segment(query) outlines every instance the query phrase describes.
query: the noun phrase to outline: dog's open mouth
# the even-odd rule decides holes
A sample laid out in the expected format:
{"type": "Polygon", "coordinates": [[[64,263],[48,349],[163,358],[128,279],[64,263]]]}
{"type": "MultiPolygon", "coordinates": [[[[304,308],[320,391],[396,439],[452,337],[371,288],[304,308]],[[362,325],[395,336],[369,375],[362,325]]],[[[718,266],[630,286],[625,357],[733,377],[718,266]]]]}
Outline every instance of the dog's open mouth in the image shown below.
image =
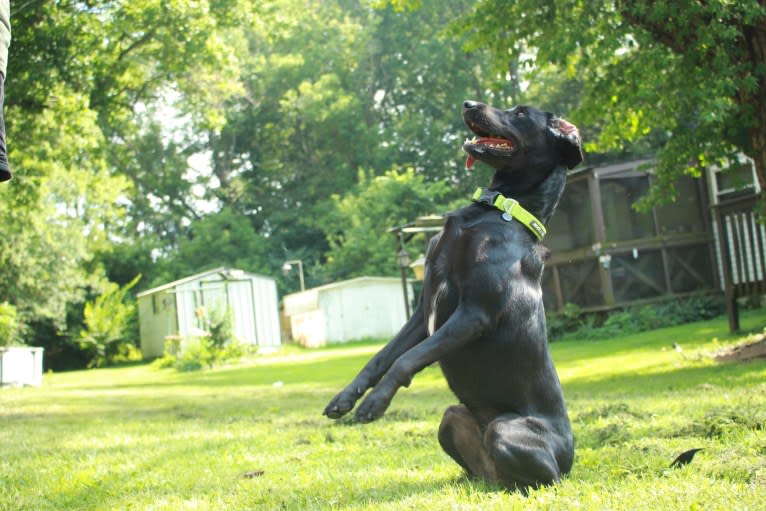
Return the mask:
{"type": "Polygon", "coordinates": [[[477,156],[484,154],[490,154],[498,156],[510,155],[515,148],[514,142],[509,139],[498,137],[475,137],[466,140],[463,145],[463,149],[467,153],[467,157],[465,165],[466,169],[472,169],[474,165],[477,156]]]}

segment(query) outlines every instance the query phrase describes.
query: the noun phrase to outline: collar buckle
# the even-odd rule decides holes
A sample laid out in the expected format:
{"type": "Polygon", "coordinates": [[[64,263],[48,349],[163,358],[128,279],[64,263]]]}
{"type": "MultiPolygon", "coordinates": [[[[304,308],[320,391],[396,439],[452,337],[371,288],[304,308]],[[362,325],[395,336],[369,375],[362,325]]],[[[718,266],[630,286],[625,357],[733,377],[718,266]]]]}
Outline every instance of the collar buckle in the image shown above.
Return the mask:
{"type": "Polygon", "coordinates": [[[502,211],[508,215],[508,216],[513,217],[513,212],[514,208],[518,205],[518,201],[514,199],[505,197],[499,194],[499,195],[494,202],[494,206],[502,211]]]}
{"type": "Polygon", "coordinates": [[[546,233],[544,225],[533,215],[521,206],[517,200],[503,196],[500,192],[481,188],[478,188],[472,197],[472,201],[487,205],[501,211],[503,220],[509,222],[515,219],[527,227],[538,240],[542,240],[546,233]]]}

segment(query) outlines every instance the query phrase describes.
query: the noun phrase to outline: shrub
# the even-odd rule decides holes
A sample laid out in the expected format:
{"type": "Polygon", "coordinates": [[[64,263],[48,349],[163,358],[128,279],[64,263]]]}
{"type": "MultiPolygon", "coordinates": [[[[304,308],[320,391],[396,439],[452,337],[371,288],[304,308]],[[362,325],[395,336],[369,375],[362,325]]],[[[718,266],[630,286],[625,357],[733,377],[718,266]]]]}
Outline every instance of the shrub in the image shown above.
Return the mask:
{"type": "Polygon", "coordinates": [[[547,319],[549,337],[553,339],[561,337],[566,334],[581,329],[582,325],[581,317],[583,313],[581,308],[575,304],[571,303],[566,303],[561,312],[550,315],[547,319]]]}
{"type": "Polygon", "coordinates": [[[212,367],[216,359],[216,349],[210,339],[210,337],[205,336],[196,338],[185,344],[179,353],[175,362],[174,367],[178,370],[183,372],[199,370],[208,367],[212,367]]]}
{"type": "Polygon", "coordinates": [[[233,331],[231,310],[219,315],[214,315],[213,320],[205,315],[202,319],[208,328],[208,332],[204,335],[185,339],[175,336],[171,336],[165,339],[164,355],[151,364],[158,369],[172,367],[182,372],[199,370],[212,367],[216,364],[236,361],[251,351],[250,347],[239,342],[235,337],[233,331]]]}
{"type": "Polygon", "coordinates": [[[567,303],[562,312],[551,315],[548,319],[549,338],[553,340],[570,338],[585,339],[604,339],[619,334],[637,333],[662,327],[671,326],[697,321],[711,319],[725,313],[725,303],[721,295],[709,294],[700,294],[684,299],[678,299],[639,306],[630,307],[612,312],[604,319],[600,321],[600,313],[584,313],[577,305],[567,303]]]}
{"type": "Polygon", "coordinates": [[[86,351],[90,357],[89,367],[99,367],[113,364],[121,353],[126,353],[126,347],[131,341],[127,334],[131,318],[135,313],[135,305],[122,303],[128,292],[140,279],[139,275],[123,287],[110,283],[106,291],[99,296],[93,301],[86,302],[83,314],[85,327],[81,332],[77,342],[82,350],[86,351]]]}

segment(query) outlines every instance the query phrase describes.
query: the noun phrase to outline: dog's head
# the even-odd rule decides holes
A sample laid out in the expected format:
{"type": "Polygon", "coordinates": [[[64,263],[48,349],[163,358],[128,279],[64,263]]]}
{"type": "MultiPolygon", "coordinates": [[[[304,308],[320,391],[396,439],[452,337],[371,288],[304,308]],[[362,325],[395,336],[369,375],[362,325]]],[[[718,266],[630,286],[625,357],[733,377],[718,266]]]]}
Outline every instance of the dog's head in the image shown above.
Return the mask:
{"type": "Polygon", "coordinates": [[[463,149],[469,155],[465,166],[470,169],[477,160],[485,163],[500,171],[517,172],[549,172],[562,164],[572,169],[583,160],[582,144],[578,130],[574,125],[548,112],[544,112],[529,106],[517,106],[507,110],[501,110],[473,101],[464,101],[462,111],[464,121],[477,137],[464,142],[463,149]]]}

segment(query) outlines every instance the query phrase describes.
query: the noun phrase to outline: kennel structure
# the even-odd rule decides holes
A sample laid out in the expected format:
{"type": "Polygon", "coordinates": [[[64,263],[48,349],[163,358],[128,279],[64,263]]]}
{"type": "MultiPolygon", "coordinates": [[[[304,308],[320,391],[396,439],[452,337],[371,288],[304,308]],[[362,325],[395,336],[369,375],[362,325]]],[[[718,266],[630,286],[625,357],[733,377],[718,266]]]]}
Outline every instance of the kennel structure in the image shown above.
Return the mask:
{"type": "Polygon", "coordinates": [[[636,211],[633,205],[647,193],[652,180],[651,161],[643,160],[599,167],[586,168],[572,172],[557,210],[550,222],[545,243],[551,250],[551,256],[547,262],[542,284],[546,310],[559,311],[568,303],[576,304],[585,310],[604,310],[674,296],[719,289],[714,239],[706,181],[685,176],[677,182],[677,201],[642,212],[636,211]]]}
{"type": "MultiPolygon", "coordinates": [[[[674,296],[721,289],[720,266],[714,244],[714,226],[711,217],[707,181],[684,176],[677,182],[678,198],[675,202],[643,212],[636,211],[632,206],[647,193],[652,179],[651,160],[640,160],[597,167],[587,167],[571,171],[559,205],[549,224],[544,243],[552,253],[546,262],[542,285],[546,311],[560,312],[569,302],[587,311],[601,311],[674,296]]],[[[426,240],[441,229],[444,219],[440,216],[428,216],[389,230],[398,238],[397,249],[418,242],[417,237],[424,234],[426,240]]]]}
{"type": "Polygon", "coordinates": [[[262,347],[272,347],[280,344],[277,288],[275,279],[265,276],[234,269],[221,267],[183,278],[137,294],[141,347],[144,358],[151,358],[163,355],[166,340],[177,339],[180,344],[193,337],[205,334],[208,321],[220,320],[224,314],[230,314],[234,336],[242,343],[262,347]]]}

